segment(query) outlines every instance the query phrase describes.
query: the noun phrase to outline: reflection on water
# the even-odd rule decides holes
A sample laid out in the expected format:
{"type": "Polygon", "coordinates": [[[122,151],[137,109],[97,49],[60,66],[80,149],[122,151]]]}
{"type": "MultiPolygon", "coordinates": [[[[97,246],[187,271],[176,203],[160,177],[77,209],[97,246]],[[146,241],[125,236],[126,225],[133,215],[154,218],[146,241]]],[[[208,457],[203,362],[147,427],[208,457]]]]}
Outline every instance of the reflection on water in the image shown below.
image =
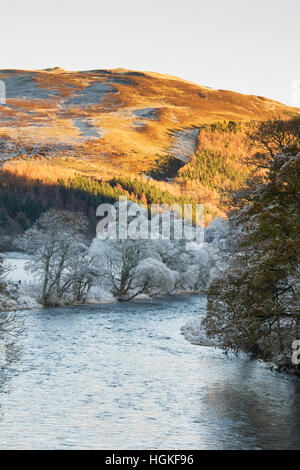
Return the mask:
{"type": "Polygon", "coordinates": [[[0,428],[0,448],[28,448],[147,449],[239,449],[300,448],[300,400],[300,381],[272,372],[264,365],[245,357],[225,356],[217,349],[191,345],[180,334],[180,327],[192,317],[204,311],[204,299],[197,296],[116,304],[43,310],[26,313],[27,334],[24,338],[24,358],[13,381],[13,391],[1,397],[4,413],[0,428]]]}

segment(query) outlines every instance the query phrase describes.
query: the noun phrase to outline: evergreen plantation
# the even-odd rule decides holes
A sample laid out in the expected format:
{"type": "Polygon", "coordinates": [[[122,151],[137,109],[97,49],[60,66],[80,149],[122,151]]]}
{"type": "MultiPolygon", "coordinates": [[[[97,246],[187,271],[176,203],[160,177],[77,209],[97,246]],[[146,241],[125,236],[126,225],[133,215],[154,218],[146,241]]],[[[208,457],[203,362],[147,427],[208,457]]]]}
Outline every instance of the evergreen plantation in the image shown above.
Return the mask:
{"type": "Polygon", "coordinates": [[[85,176],[77,175],[72,179],[66,180],[59,180],[55,183],[50,184],[37,180],[32,180],[25,178],[20,178],[12,174],[2,171],[0,178],[1,187],[0,192],[0,228],[13,227],[12,221],[16,222],[24,229],[28,229],[42,213],[50,208],[63,209],[82,212],[88,216],[92,234],[94,234],[96,219],[96,209],[100,204],[107,203],[113,204],[122,196],[126,196],[128,200],[149,206],[155,204],[165,205],[192,203],[197,201],[187,197],[177,197],[166,191],[162,191],[150,184],[137,179],[121,178],[114,178],[110,181],[103,181],[89,178],[85,176]]]}
{"type": "Polygon", "coordinates": [[[158,155],[151,169],[142,173],[131,173],[126,170],[114,170],[99,160],[94,171],[95,163],[82,160],[77,156],[75,160],[57,157],[47,160],[41,155],[24,155],[6,163],[0,173],[0,229],[10,233],[28,228],[37,219],[41,212],[51,207],[70,210],[81,211],[88,216],[91,227],[95,224],[95,210],[98,205],[105,202],[113,203],[122,195],[135,202],[139,202],[148,206],[152,204],[167,204],[204,203],[207,223],[219,215],[223,216],[228,209],[224,205],[221,197],[224,191],[237,189],[244,186],[249,170],[245,162],[248,155],[253,155],[255,149],[249,147],[247,135],[255,126],[255,121],[241,122],[223,121],[210,124],[199,125],[200,130],[196,152],[189,162],[185,163],[171,155],[158,155]],[[55,171],[55,176],[50,177],[51,170],[55,171]]]}

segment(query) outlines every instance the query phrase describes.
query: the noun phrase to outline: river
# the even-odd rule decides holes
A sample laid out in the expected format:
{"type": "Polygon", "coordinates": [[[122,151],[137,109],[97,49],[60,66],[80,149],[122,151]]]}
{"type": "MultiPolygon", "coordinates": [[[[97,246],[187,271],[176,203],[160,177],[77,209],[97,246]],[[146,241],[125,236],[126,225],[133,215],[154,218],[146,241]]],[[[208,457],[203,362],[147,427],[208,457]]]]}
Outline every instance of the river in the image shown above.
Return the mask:
{"type": "Polygon", "coordinates": [[[204,312],[205,300],[202,296],[179,296],[171,298],[77,307],[25,311],[26,332],[21,341],[24,347],[22,361],[16,368],[10,383],[10,393],[0,395],[2,418],[0,422],[0,448],[6,449],[300,449],[300,381],[269,370],[266,365],[243,356],[225,355],[218,349],[193,345],[180,334],[180,327],[190,319],[204,312]]]}

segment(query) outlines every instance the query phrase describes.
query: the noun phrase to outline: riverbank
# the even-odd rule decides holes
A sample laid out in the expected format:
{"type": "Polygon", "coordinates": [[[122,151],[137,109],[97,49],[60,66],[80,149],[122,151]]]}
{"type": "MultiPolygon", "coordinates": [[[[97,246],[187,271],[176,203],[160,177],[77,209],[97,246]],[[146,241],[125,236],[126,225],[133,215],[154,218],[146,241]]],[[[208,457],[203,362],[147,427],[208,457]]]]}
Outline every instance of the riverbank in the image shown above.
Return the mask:
{"type": "MultiPolygon", "coordinates": [[[[10,305],[7,306],[7,309],[12,311],[44,308],[44,306],[39,303],[39,293],[41,289],[41,285],[39,279],[35,277],[31,272],[26,269],[26,264],[30,259],[30,255],[19,252],[7,252],[1,255],[12,269],[8,274],[6,278],[10,284],[12,288],[17,289],[18,293],[17,297],[10,300],[10,305]]],[[[65,302],[52,307],[77,306],[105,304],[118,302],[118,299],[110,291],[103,289],[100,283],[96,283],[91,288],[87,295],[85,302],[81,303],[69,302],[65,298],[65,302]]],[[[153,298],[158,298],[161,296],[150,297],[146,294],[141,294],[136,297],[136,300],[141,300],[153,298]]],[[[174,295],[180,295],[199,294],[199,292],[193,292],[177,291],[174,295]]]]}
{"type": "MultiPolygon", "coordinates": [[[[44,309],[45,307],[38,302],[38,292],[40,287],[37,280],[25,268],[26,264],[31,257],[23,253],[11,252],[3,254],[6,261],[14,268],[9,274],[8,279],[12,286],[18,290],[18,294],[16,298],[10,300],[10,304],[6,306],[5,310],[15,312],[44,309]]],[[[201,324],[203,315],[199,317],[198,312],[196,317],[190,319],[186,324],[182,325],[180,330],[185,339],[194,345],[219,348],[221,348],[216,339],[212,339],[207,337],[204,329],[201,324]]],[[[106,291],[99,286],[94,286],[89,293],[85,303],[68,303],[54,307],[55,308],[87,306],[118,303],[117,298],[113,296],[110,292],[106,291]]],[[[291,361],[291,356],[281,355],[274,360],[265,362],[271,370],[286,373],[290,375],[300,376],[300,370],[295,368],[291,361]]],[[[150,298],[145,295],[141,295],[135,300],[146,300],[150,298]]],[[[194,295],[195,293],[183,293],[176,293],[176,296],[194,295]]],[[[163,296],[162,298],[169,298],[172,302],[172,296],[167,297],[163,296]]],[[[258,354],[255,359],[262,359],[258,354]]]]}
{"type": "MultiPolygon", "coordinates": [[[[217,348],[222,349],[220,345],[216,339],[208,338],[202,325],[202,320],[204,316],[203,314],[201,317],[198,316],[190,320],[184,325],[181,327],[181,331],[187,341],[191,342],[193,345],[202,346],[213,347],[217,348]]],[[[285,354],[280,354],[272,360],[266,360],[257,354],[241,353],[246,354],[250,357],[263,362],[271,370],[280,373],[284,373],[290,376],[300,377],[300,369],[293,364],[291,359],[292,351],[285,351],[285,354]]]]}

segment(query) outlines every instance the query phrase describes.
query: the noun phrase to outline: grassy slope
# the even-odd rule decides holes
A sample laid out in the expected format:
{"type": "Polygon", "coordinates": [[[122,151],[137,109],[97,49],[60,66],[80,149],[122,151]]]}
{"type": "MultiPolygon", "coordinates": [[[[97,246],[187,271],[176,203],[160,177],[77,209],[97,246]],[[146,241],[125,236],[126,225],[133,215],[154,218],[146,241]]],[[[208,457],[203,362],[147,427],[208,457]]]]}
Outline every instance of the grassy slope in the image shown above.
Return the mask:
{"type": "Polygon", "coordinates": [[[0,71],[0,79],[6,80],[8,93],[6,106],[0,106],[0,137],[11,145],[10,149],[16,149],[16,159],[5,165],[6,169],[15,174],[52,182],[58,179],[72,177],[77,173],[108,180],[118,175],[145,178],[140,174],[147,173],[157,166],[158,155],[171,155],[177,135],[183,129],[202,128],[195,142],[195,156],[189,155],[191,161],[181,168],[171,183],[152,181],[148,183],[179,197],[186,195],[208,206],[212,216],[225,213],[218,198],[221,190],[241,184],[248,170],[242,165],[242,159],[249,150],[244,142],[245,128],[242,124],[235,132],[223,125],[216,129],[211,124],[218,121],[228,121],[245,122],[285,116],[294,109],[265,98],[245,95],[229,91],[209,89],[174,77],[148,72],[143,73],[119,69],[87,72],[68,72],[58,69],[47,71],[0,71]],[[81,95],[100,82],[110,91],[91,100],[95,103],[72,103],[67,101],[81,95]],[[74,120],[79,118],[101,134],[101,138],[91,137],[76,126],[74,120]],[[140,117],[133,113],[150,108],[155,111],[147,117],[140,117]],[[40,90],[45,94],[41,99],[40,90]]]}

